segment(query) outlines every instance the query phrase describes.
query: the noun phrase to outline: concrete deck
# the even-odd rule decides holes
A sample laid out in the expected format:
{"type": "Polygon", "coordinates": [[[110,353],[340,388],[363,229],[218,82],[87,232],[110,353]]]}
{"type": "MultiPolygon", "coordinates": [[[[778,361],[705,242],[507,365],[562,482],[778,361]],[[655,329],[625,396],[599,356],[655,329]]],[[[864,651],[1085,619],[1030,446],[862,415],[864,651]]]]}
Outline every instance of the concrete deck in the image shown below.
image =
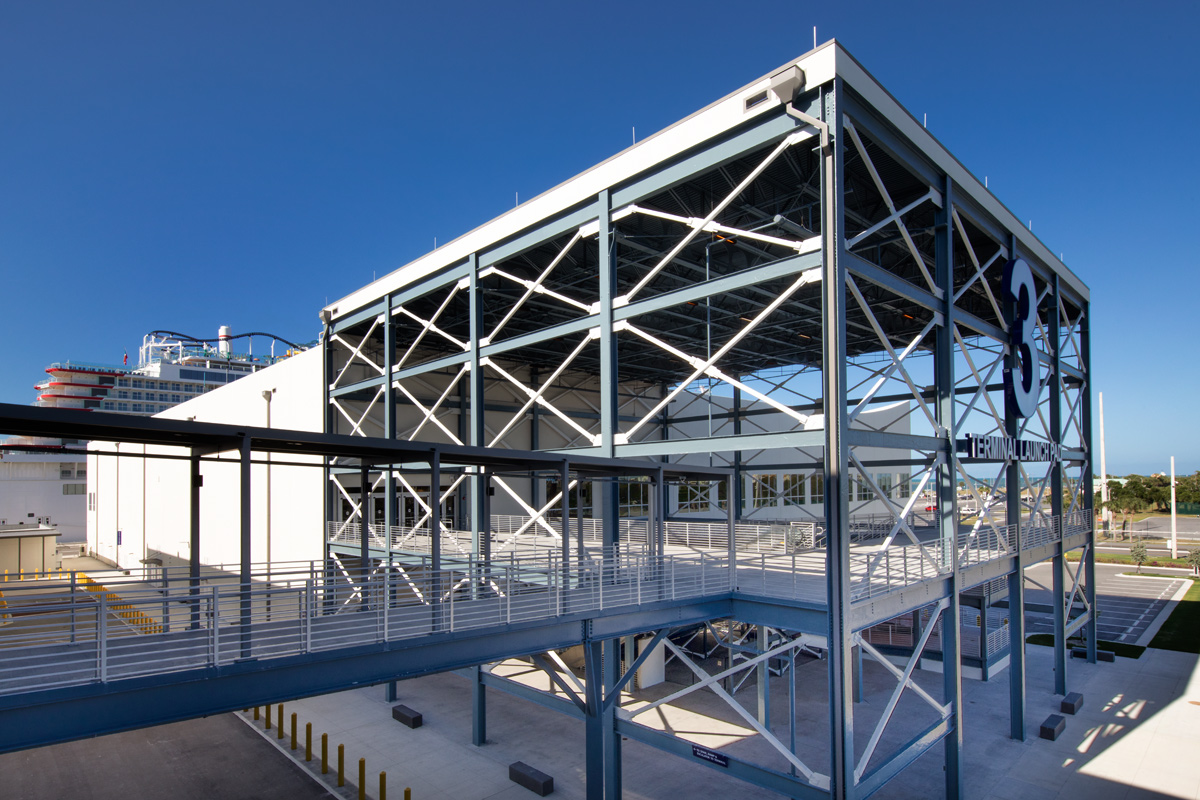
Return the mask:
{"type": "MultiPolygon", "coordinates": [[[[1070,663],[1068,689],[1084,693],[1085,705],[1079,716],[1067,717],[1066,733],[1055,743],[1037,738],[1038,725],[1059,707],[1053,692],[1053,658],[1049,648],[1029,646],[1027,741],[1008,739],[1008,672],[987,683],[964,682],[966,797],[981,800],[1089,799],[1170,797],[1200,800],[1200,677],[1197,656],[1149,649],[1139,660],[1118,658],[1115,664],[1070,663]]],[[[557,797],[584,798],[583,725],[572,718],[489,689],[488,745],[472,747],[468,683],[455,675],[438,675],[402,682],[399,701],[424,714],[424,726],[413,731],[393,721],[381,686],[287,703],[284,711],[314,725],[314,740],[327,731],[332,753],[339,742],[346,745],[347,770],[366,757],[369,794],[380,770],[387,770],[390,793],[411,786],[415,800],[521,799],[530,795],[507,779],[507,765],[519,759],[554,777],[557,797]]],[[[734,781],[717,771],[626,740],[623,744],[625,797],[672,800],[691,794],[764,798],[777,796],[734,781]]],[[[676,707],[640,717],[638,721],[675,731],[699,744],[780,768],[783,762],[714,696],[698,692],[676,707]]],[[[824,772],[827,759],[824,662],[814,660],[798,668],[799,754],[810,765],[824,772]]],[[[940,746],[889,783],[875,797],[900,798],[944,796],[940,746]]],[[[866,701],[855,708],[856,739],[860,753],[895,682],[880,666],[865,663],[866,701]]],[[[928,723],[929,708],[906,693],[879,751],[881,756],[928,723]]],[[[772,728],[786,741],[786,684],[779,677],[772,680],[772,728]]],[[[624,698],[627,709],[679,688],[669,683],[624,698]]],[[[940,694],[941,676],[922,671],[916,679],[936,697],[940,694]]],[[[737,695],[743,703],[754,703],[752,679],[737,695]]]]}

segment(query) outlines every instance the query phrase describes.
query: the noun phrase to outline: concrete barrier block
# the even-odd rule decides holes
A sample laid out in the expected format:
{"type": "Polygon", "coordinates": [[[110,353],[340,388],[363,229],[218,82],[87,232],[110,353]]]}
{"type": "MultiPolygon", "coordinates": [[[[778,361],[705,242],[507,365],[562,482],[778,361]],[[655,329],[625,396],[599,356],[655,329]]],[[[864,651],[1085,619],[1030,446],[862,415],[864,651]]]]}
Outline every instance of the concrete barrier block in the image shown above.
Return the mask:
{"type": "Polygon", "coordinates": [[[1041,738],[1054,741],[1062,734],[1065,729],[1066,720],[1063,716],[1057,715],[1050,715],[1041,725],[1039,734],[1041,738]]]}
{"type": "Polygon", "coordinates": [[[1084,699],[1082,694],[1078,692],[1071,692],[1066,695],[1061,702],[1060,707],[1061,712],[1072,715],[1077,714],[1082,707],[1084,699]]]}
{"type": "Polygon", "coordinates": [[[554,791],[553,778],[522,762],[515,762],[509,765],[509,779],[521,786],[543,797],[549,795],[554,791]]]}
{"type": "Polygon", "coordinates": [[[421,727],[423,719],[421,714],[404,705],[397,705],[392,708],[392,713],[393,719],[413,729],[421,727]]]}

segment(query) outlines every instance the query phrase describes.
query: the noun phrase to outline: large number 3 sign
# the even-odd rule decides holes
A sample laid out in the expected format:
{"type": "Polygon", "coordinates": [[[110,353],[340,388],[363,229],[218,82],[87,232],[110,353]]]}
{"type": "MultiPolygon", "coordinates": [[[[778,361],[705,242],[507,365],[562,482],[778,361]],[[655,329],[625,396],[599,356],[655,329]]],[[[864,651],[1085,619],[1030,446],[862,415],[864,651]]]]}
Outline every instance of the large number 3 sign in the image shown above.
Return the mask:
{"type": "Polygon", "coordinates": [[[1010,343],[1017,361],[1012,369],[1006,369],[1004,373],[1006,395],[1010,411],[1023,419],[1032,416],[1036,413],[1042,387],[1040,364],[1035,344],[1036,293],[1031,269],[1023,259],[1009,260],[1005,268],[1003,279],[1003,291],[1006,298],[1011,301],[1012,312],[1009,322],[1010,343]]]}

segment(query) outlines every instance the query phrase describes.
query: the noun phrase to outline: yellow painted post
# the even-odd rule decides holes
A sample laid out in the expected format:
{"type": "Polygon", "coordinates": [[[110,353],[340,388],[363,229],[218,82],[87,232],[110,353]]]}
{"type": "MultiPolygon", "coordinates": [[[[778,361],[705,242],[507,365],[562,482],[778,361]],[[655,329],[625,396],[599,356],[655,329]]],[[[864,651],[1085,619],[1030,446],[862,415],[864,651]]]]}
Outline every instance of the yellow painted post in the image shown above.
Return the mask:
{"type": "Polygon", "coordinates": [[[366,776],[366,769],[365,758],[359,758],[358,783],[358,800],[366,800],[365,784],[366,776]]]}
{"type": "Polygon", "coordinates": [[[337,787],[344,787],[344,782],[345,778],[344,773],[344,744],[338,744],[337,771],[337,787]]]}
{"type": "Polygon", "coordinates": [[[255,706],[253,710],[254,716],[254,720],[260,720],[260,706],[255,706]]]}
{"type": "Polygon", "coordinates": [[[377,800],[386,800],[386,771],[381,771],[379,775],[379,787],[377,800]]]}
{"type": "Polygon", "coordinates": [[[296,712],[291,712],[291,750],[297,750],[297,716],[296,712]]]}
{"type": "Polygon", "coordinates": [[[269,704],[264,707],[265,725],[265,730],[272,730],[272,719],[271,708],[269,704]]]}
{"type": "Polygon", "coordinates": [[[306,753],[305,758],[306,762],[310,762],[312,759],[312,723],[306,723],[305,734],[306,753]]]}
{"type": "Polygon", "coordinates": [[[411,788],[406,787],[404,791],[404,800],[411,800],[411,788]]]}
{"type": "Polygon", "coordinates": [[[328,774],[328,735],[325,733],[321,733],[321,774],[328,774]]]}
{"type": "Polygon", "coordinates": [[[282,703],[277,705],[277,739],[284,739],[284,707],[282,703]]]}

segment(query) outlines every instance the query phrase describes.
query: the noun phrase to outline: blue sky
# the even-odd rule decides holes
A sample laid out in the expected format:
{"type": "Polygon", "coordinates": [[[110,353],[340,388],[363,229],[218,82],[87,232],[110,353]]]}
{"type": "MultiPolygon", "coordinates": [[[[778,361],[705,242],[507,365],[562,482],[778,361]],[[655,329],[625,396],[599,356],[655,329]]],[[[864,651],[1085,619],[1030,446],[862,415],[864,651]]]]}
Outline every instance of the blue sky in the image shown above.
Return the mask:
{"type": "Polygon", "coordinates": [[[0,276],[7,340],[0,352],[0,402],[28,403],[47,363],[68,358],[116,363],[150,330],[163,328],[211,337],[222,324],[308,341],[319,333],[318,308],[512,207],[626,147],[634,126],[643,138],[811,48],[814,24],[821,41],[836,37],[943,142],[1092,287],[1094,390],[1104,391],[1110,473],[1164,471],[1172,454],[1181,473],[1200,469],[1200,427],[1191,416],[1200,381],[1192,354],[1200,313],[1194,236],[1199,172],[1191,136],[1198,123],[1195,3],[965,3],[626,2],[588,3],[76,2],[41,1],[0,5],[0,276]]]}

